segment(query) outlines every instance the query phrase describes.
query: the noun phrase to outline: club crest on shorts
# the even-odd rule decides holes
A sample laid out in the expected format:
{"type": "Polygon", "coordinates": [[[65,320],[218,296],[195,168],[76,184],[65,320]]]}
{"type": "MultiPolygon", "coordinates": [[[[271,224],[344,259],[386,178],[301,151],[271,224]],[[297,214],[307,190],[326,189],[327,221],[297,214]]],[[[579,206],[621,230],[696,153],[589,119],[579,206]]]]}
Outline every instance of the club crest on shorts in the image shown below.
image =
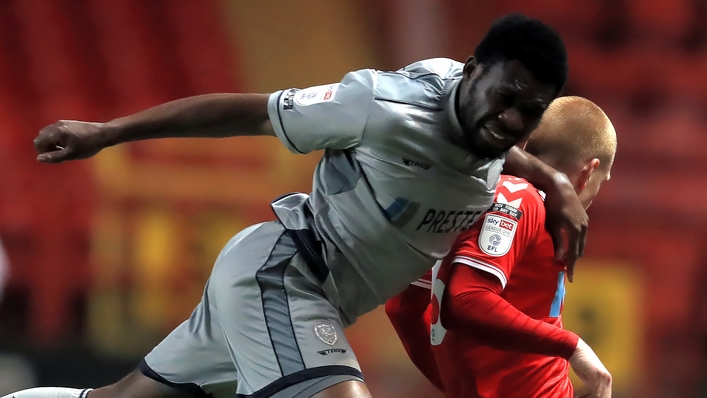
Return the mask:
{"type": "Polygon", "coordinates": [[[313,330],[315,335],[319,340],[328,345],[333,346],[338,340],[338,336],[335,328],[333,325],[322,323],[314,326],[313,330]]]}

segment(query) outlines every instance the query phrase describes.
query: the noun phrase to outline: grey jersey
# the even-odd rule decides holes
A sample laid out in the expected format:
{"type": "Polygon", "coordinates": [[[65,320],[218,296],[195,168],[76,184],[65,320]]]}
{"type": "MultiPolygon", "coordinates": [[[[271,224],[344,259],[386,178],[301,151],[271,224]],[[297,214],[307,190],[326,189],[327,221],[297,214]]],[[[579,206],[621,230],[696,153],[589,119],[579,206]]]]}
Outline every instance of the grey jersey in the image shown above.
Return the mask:
{"type": "Polygon", "coordinates": [[[315,170],[312,193],[290,195],[273,202],[273,209],[286,228],[292,230],[309,230],[322,245],[322,256],[330,271],[323,284],[326,294],[338,308],[347,323],[385,302],[431,268],[437,260],[446,255],[457,236],[470,227],[491,204],[504,159],[479,159],[463,148],[461,127],[454,111],[456,89],[461,80],[463,64],[449,59],[431,59],[412,64],[397,72],[384,72],[367,69],[348,73],[341,82],[299,90],[293,88],[271,94],[268,106],[270,119],[280,140],[294,153],[305,153],[324,148],[325,154],[315,170]]]}

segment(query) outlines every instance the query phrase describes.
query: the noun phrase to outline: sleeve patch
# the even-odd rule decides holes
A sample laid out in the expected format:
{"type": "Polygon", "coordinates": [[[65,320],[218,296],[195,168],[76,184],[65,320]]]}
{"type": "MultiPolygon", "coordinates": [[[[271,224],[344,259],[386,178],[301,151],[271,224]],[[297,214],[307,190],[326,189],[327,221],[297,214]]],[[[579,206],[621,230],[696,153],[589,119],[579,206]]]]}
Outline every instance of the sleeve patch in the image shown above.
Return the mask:
{"type": "Polygon", "coordinates": [[[478,239],[478,247],[486,254],[492,256],[503,256],[509,252],[518,224],[518,222],[507,217],[496,214],[489,214],[486,215],[482,225],[482,229],[478,239]]]}
{"type": "Polygon", "coordinates": [[[492,212],[502,213],[511,217],[517,221],[519,221],[523,214],[519,209],[508,204],[502,203],[494,203],[492,207],[489,211],[492,212]]]}
{"type": "Polygon", "coordinates": [[[330,84],[312,87],[301,90],[296,94],[295,99],[296,104],[300,106],[308,106],[333,100],[340,83],[330,84]]]}
{"type": "Polygon", "coordinates": [[[293,89],[289,89],[285,95],[282,101],[282,109],[285,110],[292,110],[294,107],[294,102],[293,104],[295,93],[296,95],[297,90],[293,89]]]}

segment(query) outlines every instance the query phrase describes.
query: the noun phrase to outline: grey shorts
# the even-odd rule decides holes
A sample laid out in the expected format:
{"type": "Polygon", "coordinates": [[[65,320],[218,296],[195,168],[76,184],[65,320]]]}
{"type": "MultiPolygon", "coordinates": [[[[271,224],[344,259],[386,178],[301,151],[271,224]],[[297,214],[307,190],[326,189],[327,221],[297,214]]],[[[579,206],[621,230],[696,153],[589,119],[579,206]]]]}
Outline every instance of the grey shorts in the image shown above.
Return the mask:
{"type": "Polygon", "coordinates": [[[291,236],[278,221],[248,227],[230,240],[217,259],[202,299],[188,320],[179,326],[144,358],[139,368],[146,376],[165,384],[188,392],[197,397],[276,397],[280,398],[309,397],[326,388],[344,381],[363,379],[358,362],[345,336],[338,312],[325,297],[320,284],[304,275],[298,269],[304,262],[291,236]]]}

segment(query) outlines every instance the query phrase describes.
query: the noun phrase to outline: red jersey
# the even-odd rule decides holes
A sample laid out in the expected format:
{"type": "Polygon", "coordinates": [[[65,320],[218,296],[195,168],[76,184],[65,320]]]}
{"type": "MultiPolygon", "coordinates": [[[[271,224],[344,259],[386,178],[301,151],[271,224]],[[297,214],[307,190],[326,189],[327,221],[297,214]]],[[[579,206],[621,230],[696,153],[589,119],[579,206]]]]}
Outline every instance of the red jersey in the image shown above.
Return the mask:
{"type": "MultiPolygon", "coordinates": [[[[447,257],[436,268],[433,282],[429,273],[416,285],[432,287],[432,302],[423,314],[418,313],[415,320],[401,321],[409,325],[393,323],[411,358],[420,369],[448,398],[477,397],[489,398],[528,397],[549,398],[572,397],[573,389],[569,379],[569,363],[563,357],[529,354],[509,350],[514,348],[512,342],[502,342],[504,350],[498,350],[478,341],[468,329],[446,330],[445,312],[450,312],[448,290],[455,286],[455,295],[464,295],[457,286],[463,286],[466,277],[473,286],[473,279],[488,278],[492,284],[499,285],[496,293],[515,308],[530,317],[562,328],[561,314],[565,292],[565,267],[554,260],[553,242],[545,229],[545,211],[542,194],[525,180],[509,176],[502,176],[497,189],[495,202],[492,208],[474,227],[460,236],[447,257]],[[428,333],[430,338],[431,349],[421,341],[428,333]],[[423,364],[423,359],[437,365],[435,370],[428,364],[423,364]]],[[[430,296],[428,291],[412,286],[404,294],[394,300],[410,301],[430,296]]],[[[499,315],[491,311],[488,315],[492,317],[499,315]]]]}

